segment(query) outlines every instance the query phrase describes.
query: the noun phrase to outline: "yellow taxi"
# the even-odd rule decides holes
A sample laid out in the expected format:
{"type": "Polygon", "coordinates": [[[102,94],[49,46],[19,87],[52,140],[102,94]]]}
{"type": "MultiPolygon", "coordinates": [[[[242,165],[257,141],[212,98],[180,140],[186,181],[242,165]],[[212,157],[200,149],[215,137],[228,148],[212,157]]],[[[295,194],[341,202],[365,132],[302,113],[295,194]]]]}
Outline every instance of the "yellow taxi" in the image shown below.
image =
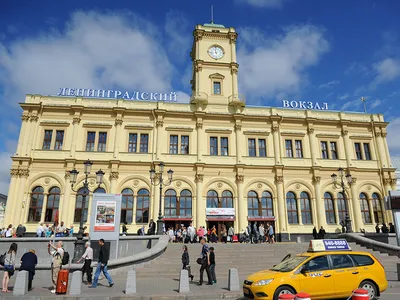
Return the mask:
{"type": "Polygon", "coordinates": [[[348,298],[352,293],[352,291],[360,287],[368,290],[370,299],[374,299],[387,289],[388,285],[384,268],[380,262],[371,254],[367,252],[358,252],[352,251],[346,240],[336,240],[311,240],[308,251],[302,254],[286,258],[282,262],[268,270],[261,271],[248,276],[244,282],[243,287],[244,297],[250,299],[267,299],[278,300],[280,294],[295,294],[301,292],[305,292],[311,295],[311,299],[315,300],[320,299],[327,299],[348,298]]]}

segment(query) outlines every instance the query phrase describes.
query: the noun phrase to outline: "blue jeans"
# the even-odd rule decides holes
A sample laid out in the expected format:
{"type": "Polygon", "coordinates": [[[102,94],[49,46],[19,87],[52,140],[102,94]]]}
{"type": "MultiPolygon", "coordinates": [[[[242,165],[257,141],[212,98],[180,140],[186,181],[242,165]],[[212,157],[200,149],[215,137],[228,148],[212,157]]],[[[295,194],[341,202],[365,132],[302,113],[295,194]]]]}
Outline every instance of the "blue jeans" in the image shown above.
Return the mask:
{"type": "Polygon", "coordinates": [[[103,272],[104,275],[108,281],[108,282],[110,285],[114,283],[113,282],[112,279],[107,270],[107,265],[103,265],[105,266],[103,268],[100,262],[99,262],[96,269],[92,285],[93,287],[97,287],[98,279],[101,272],[103,272]]]}

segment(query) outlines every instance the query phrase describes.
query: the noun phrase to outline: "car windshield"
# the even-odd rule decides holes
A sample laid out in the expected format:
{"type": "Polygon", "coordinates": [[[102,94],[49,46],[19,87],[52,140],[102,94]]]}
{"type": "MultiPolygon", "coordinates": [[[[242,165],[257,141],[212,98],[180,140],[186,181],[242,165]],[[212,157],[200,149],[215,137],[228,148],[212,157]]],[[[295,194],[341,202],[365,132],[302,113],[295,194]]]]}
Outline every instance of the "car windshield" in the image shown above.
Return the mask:
{"type": "Polygon", "coordinates": [[[308,258],[308,256],[294,256],[280,263],[272,268],[271,269],[272,271],[285,272],[289,272],[295,269],[300,264],[308,258]]]}

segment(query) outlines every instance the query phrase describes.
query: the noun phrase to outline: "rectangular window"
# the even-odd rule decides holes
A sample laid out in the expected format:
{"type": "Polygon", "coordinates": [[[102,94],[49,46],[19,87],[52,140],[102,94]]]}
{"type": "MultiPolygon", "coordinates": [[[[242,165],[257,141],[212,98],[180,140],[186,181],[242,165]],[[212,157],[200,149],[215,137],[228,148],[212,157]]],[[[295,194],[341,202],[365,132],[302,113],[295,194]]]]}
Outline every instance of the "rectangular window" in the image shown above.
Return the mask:
{"type": "Polygon", "coordinates": [[[357,160],[362,160],[361,145],[360,143],[355,143],[355,148],[356,156],[357,160]]]}
{"type": "Polygon", "coordinates": [[[369,143],[365,143],[363,144],[364,148],[364,154],[365,160],[371,160],[371,156],[369,143]]]}
{"type": "Polygon", "coordinates": [[[189,136],[181,136],[181,154],[189,154],[189,136]]]}
{"type": "Polygon", "coordinates": [[[128,148],[128,152],[132,152],[135,153],[137,152],[137,136],[139,136],[135,133],[131,133],[130,135],[129,133],[129,141],[128,148]]]}
{"type": "Polygon", "coordinates": [[[218,138],[216,137],[210,137],[210,155],[218,155],[218,138]]]}
{"type": "Polygon", "coordinates": [[[88,131],[87,136],[86,151],[94,151],[95,141],[96,132],[89,132],[88,131]]]}
{"type": "Polygon", "coordinates": [[[321,142],[321,146],[322,156],[323,159],[327,159],[329,158],[328,151],[327,142],[321,142]]]}
{"type": "Polygon", "coordinates": [[[331,156],[332,159],[338,159],[337,146],[336,142],[330,142],[331,156]]]}
{"type": "Polygon", "coordinates": [[[285,141],[286,153],[286,157],[293,157],[293,151],[292,144],[292,140],[287,140],[285,141]]]}
{"type": "Polygon", "coordinates": [[[169,153],[172,154],[178,154],[178,136],[176,135],[171,135],[170,138],[170,146],[169,153]]]}
{"type": "Polygon", "coordinates": [[[254,157],[256,156],[256,140],[254,139],[248,139],[248,146],[249,156],[254,157]]]}
{"type": "Polygon", "coordinates": [[[54,150],[62,150],[64,135],[64,131],[62,130],[57,130],[56,133],[56,138],[55,143],[54,150]]]}
{"type": "Polygon", "coordinates": [[[264,139],[260,139],[258,140],[259,152],[259,156],[262,157],[266,157],[266,140],[264,139]]]}
{"type": "Polygon", "coordinates": [[[300,140],[295,140],[296,152],[296,157],[299,158],[303,158],[302,145],[302,141],[300,140]]]}
{"type": "Polygon", "coordinates": [[[106,132],[100,132],[99,134],[98,149],[97,151],[101,152],[105,152],[106,150],[107,134],[106,132]]]}
{"type": "Polygon", "coordinates": [[[45,150],[50,150],[51,145],[52,137],[53,130],[45,130],[44,141],[43,140],[43,145],[42,149],[45,150]]]}
{"type": "Polygon", "coordinates": [[[213,82],[213,94],[220,95],[221,95],[221,83],[219,82],[213,82]]]}
{"type": "Polygon", "coordinates": [[[148,141],[149,137],[148,134],[141,134],[140,137],[140,153],[148,153],[148,141]]]}
{"type": "Polygon", "coordinates": [[[227,156],[229,155],[228,142],[228,138],[226,137],[222,137],[221,140],[221,155],[223,156],[227,156]]]}

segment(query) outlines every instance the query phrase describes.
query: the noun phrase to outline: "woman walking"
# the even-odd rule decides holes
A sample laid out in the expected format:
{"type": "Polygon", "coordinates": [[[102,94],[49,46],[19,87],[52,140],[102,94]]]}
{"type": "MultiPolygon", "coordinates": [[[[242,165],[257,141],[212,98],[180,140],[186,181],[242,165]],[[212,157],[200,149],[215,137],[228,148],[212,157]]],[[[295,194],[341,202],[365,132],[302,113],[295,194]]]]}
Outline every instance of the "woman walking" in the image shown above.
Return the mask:
{"type": "Polygon", "coordinates": [[[18,247],[16,243],[12,243],[7,253],[6,252],[4,267],[4,272],[2,284],[2,292],[8,293],[9,292],[8,287],[10,277],[14,274],[15,268],[15,264],[17,249],[18,247]]]}

